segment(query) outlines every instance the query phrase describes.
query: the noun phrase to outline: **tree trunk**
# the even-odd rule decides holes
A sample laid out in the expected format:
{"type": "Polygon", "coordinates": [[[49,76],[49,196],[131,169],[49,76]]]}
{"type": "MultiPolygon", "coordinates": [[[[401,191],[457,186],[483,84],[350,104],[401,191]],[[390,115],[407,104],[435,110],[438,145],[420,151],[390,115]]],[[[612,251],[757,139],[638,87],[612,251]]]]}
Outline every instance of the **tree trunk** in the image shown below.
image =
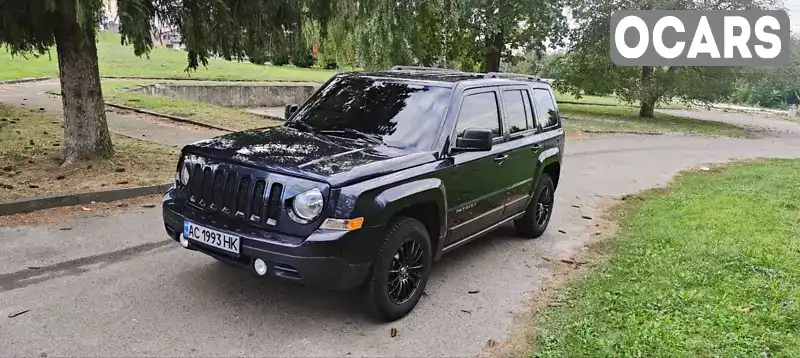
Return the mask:
{"type": "Polygon", "coordinates": [[[484,66],[485,72],[498,72],[500,68],[501,57],[504,46],[504,38],[502,33],[497,33],[492,36],[488,36],[486,40],[486,49],[484,59],[484,66]]]}
{"type": "Polygon", "coordinates": [[[640,109],[639,116],[642,117],[652,118],[654,115],[655,103],[658,97],[654,95],[653,80],[653,68],[649,66],[642,66],[640,102],[640,109]]]}
{"type": "Polygon", "coordinates": [[[101,158],[112,158],[113,148],[107,125],[100,82],[95,32],[94,28],[82,28],[77,21],[75,0],[64,0],[59,2],[61,6],[61,11],[55,34],[64,113],[64,167],[78,160],[101,158]]]}
{"type": "Polygon", "coordinates": [[[654,113],[655,105],[652,101],[642,100],[640,104],[640,108],[639,115],[641,117],[645,117],[650,118],[654,117],[654,113]]]}

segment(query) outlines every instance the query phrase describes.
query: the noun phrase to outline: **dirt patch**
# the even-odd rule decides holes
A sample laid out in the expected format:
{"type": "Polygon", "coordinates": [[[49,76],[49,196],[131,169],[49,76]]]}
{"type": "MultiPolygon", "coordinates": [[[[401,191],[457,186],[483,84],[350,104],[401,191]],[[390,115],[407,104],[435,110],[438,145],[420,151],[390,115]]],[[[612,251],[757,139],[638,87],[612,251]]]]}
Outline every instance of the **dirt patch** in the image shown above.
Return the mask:
{"type": "Polygon", "coordinates": [[[114,158],[107,160],[97,160],[80,162],[66,168],[61,168],[63,144],[63,125],[59,118],[33,111],[0,105],[0,187],[0,200],[16,200],[26,198],[59,195],[108,189],[133,187],[166,183],[174,177],[175,165],[179,150],[149,142],[112,134],[115,152],[114,158]]]}
{"type": "Polygon", "coordinates": [[[573,280],[581,277],[591,271],[594,266],[606,260],[610,257],[597,247],[603,240],[614,235],[617,229],[616,218],[620,202],[633,197],[625,196],[620,198],[602,197],[600,205],[604,214],[593,219],[586,229],[590,236],[589,240],[573,255],[569,257],[556,257],[542,256],[538,265],[551,273],[543,280],[537,290],[531,293],[528,303],[524,305],[527,309],[515,314],[513,319],[514,323],[508,340],[502,341],[494,341],[488,342],[481,356],[493,358],[530,357],[529,349],[537,334],[535,324],[537,314],[544,308],[562,304],[558,298],[558,289],[573,280]]]}
{"type": "Polygon", "coordinates": [[[66,222],[81,216],[111,216],[135,208],[145,208],[158,207],[162,199],[161,195],[150,195],[106,203],[92,203],[84,205],[68,206],[42,210],[34,212],[4,216],[0,216],[0,227],[37,226],[48,225],[66,222]]]}

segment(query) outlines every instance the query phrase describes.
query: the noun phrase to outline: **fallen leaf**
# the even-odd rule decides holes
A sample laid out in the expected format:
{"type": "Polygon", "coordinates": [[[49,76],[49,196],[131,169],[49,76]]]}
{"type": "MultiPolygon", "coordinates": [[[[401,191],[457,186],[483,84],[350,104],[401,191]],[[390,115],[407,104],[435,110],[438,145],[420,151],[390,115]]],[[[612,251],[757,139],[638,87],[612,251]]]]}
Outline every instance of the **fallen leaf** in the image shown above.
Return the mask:
{"type": "Polygon", "coordinates": [[[481,292],[478,290],[471,290],[467,292],[470,294],[475,294],[481,292]]]}
{"type": "Polygon", "coordinates": [[[393,338],[397,336],[398,332],[399,331],[395,328],[391,328],[390,331],[390,336],[393,338]]]}
{"type": "Polygon", "coordinates": [[[92,211],[92,210],[91,208],[83,207],[82,205],[81,209],[84,211],[92,211]]]}
{"type": "Polygon", "coordinates": [[[21,315],[30,311],[29,309],[23,309],[25,310],[20,310],[12,313],[8,315],[9,318],[13,318],[21,315]]]}
{"type": "Polygon", "coordinates": [[[748,306],[741,308],[741,311],[746,312],[750,312],[754,310],[754,307],[752,306],[748,306]]]}

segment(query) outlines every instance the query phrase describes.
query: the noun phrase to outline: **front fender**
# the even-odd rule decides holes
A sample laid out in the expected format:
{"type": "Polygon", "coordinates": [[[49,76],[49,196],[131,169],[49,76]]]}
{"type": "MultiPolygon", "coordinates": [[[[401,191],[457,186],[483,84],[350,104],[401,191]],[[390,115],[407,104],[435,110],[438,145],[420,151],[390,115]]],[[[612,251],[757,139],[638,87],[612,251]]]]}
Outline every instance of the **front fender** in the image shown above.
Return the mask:
{"type": "Polygon", "coordinates": [[[402,184],[385,190],[376,196],[371,207],[371,213],[369,222],[378,222],[385,225],[394,215],[402,210],[417,204],[432,202],[436,204],[436,212],[438,216],[440,225],[439,232],[440,237],[444,234],[445,230],[446,217],[446,198],[444,185],[441,180],[434,178],[427,178],[402,184]]]}

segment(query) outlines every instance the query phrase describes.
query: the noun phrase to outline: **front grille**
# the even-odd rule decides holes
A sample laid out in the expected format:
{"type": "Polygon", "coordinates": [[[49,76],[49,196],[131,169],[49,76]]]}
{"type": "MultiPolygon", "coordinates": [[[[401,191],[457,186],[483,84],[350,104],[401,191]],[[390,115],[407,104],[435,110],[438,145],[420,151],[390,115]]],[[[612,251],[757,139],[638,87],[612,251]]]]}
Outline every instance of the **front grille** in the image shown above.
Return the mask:
{"type": "Polygon", "coordinates": [[[262,225],[276,225],[280,216],[282,197],[284,187],[282,183],[270,182],[268,176],[262,177],[254,177],[250,174],[242,173],[234,166],[202,164],[186,160],[184,164],[191,174],[189,181],[182,189],[186,197],[193,205],[207,211],[217,212],[223,215],[246,220],[252,223],[262,225]]]}

